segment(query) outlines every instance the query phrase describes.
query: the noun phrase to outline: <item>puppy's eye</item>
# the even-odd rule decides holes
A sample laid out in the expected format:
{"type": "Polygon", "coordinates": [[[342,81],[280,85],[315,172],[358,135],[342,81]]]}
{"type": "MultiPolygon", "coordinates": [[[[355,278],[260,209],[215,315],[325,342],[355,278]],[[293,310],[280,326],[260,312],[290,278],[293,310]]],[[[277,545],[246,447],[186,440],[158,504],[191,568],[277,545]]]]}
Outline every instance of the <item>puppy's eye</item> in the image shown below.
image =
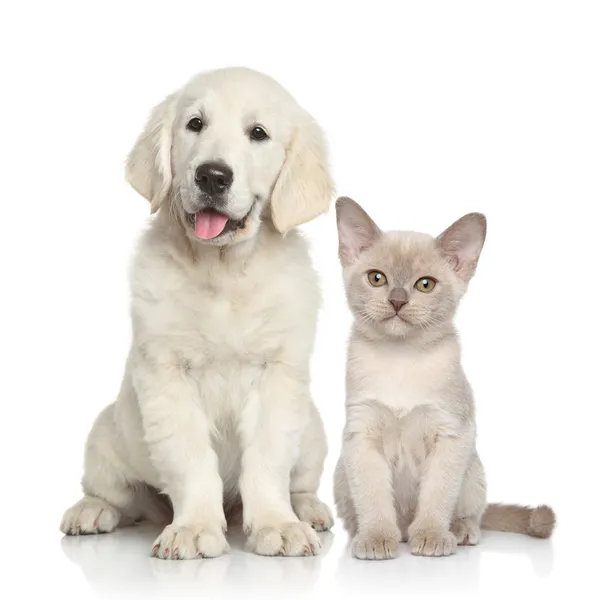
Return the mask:
{"type": "Polygon", "coordinates": [[[256,141],[263,141],[269,138],[267,133],[263,127],[259,126],[254,126],[250,132],[250,139],[256,141]]]}
{"type": "Polygon", "coordinates": [[[186,126],[188,130],[192,131],[197,133],[201,131],[203,127],[203,122],[200,118],[196,117],[195,117],[191,119],[190,119],[186,126]]]}
{"type": "Polygon", "coordinates": [[[378,271],[370,271],[368,274],[368,280],[371,285],[375,287],[380,287],[386,285],[387,281],[386,276],[382,272],[378,271]]]}
{"type": "Polygon", "coordinates": [[[426,293],[431,292],[435,287],[437,282],[434,278],[430,277],[425,277],[418,279],[414,286],[418,291],[426,293]]]}

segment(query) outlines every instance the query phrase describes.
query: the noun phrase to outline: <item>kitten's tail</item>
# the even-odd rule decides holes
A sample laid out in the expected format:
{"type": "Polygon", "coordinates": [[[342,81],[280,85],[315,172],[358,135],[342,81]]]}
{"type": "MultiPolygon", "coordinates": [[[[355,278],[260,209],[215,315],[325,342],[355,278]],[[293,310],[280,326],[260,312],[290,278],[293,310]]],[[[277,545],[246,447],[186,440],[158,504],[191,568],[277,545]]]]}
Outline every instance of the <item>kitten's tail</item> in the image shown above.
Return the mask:
{"type": "Polygon", "coordinates": [[[552,509],[548,506],[542,505],[535,508],[517,505],[489,504],[482,517],[481,528],[487,530],[519,533],[539,538],[549,538],[555,526],[556,518],[552,509]]]}

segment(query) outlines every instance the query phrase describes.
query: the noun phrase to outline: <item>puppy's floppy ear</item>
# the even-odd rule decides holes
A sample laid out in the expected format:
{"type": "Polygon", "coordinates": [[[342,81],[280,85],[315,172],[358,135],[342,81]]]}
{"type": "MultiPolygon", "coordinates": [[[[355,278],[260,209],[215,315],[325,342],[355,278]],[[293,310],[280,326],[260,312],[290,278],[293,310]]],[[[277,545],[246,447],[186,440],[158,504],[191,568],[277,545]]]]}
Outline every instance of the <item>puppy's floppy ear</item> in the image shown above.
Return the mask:
{"type": "Polygon", "coordinates": [[[283,234],[297,226],[312,220],[328,210],[333,192],[334,185],[329,170],[326,142],[319,126],[309,115],[304,114],[302,121],[294,135],[287,153],[285,162],[273,190],[271,198],[271,211],[273,223],[276,229],[283,234]]]}
{"type": "Polygon", "coordinates": [[[345,267],[355,262],[361,253],[373,245],[381,235],[381,231],[376,224],[361,206],[353,200],[347,197],[340,197],[336,202],[336,213],[339,243],[339,256],[341,264],[345,267]]]}
{"type": "Polygon", "coordinates": [[[456,272],[464,281],[469,282],[473,276],[485,241],[487,229],[487,222],[485,216],[480,213],[469,213],[459,219],[437,237],[436,242],[439,249],[451,264],[456,272]]]}
{"type": "Polygon", "coordinates": [[[172,132],[176,109],[177,94],[171,94],[153,109],[143,131],[137,139],[127,158],[126,165],[126,177],[129,183],[136,191],[150,202],[151,208],[151,213],[155,213],[171,190],[172,178],[171,160],[172,132]]]}

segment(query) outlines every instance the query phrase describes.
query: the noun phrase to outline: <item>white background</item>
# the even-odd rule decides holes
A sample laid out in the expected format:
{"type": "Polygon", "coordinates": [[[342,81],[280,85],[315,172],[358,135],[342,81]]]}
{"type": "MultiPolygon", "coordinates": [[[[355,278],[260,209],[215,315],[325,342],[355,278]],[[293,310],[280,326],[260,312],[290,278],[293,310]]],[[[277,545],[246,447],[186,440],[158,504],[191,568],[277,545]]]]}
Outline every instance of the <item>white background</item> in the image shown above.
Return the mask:
{"type": "MultiPolygon", "coordinates": [[[[334,591],[345,597],[446,595],[456,597],[557,597],[578,582],[592,589],[593,507],[591,491],[595,397],[591,377],[594,365],[592,208],[595,197],[595,23],[593,2],[428,2],[210,2],[4,2],[0,13],[1,89],[0,163],[1,351],[0,397],[1,491],[0,596],[12,588],[12,597],[58,593],[66,599],[131,592],[199,597],[327,596],[334,591]],[[132,247],[149,217],[148,204],[124,182],[123,162],[151,107],[196,71],[228,65],[247,65],[275,76],[320,121],[329,139],[337,191],[361,202],[384,229],[404,228],[437,233],[468,211],[485,212],[489,231],[479,270],[459,313],[465,367],[477,397],[480,453],[487,468],[490,500],[553,505],[560,522],[551,542],[507,534],[487,534],[479,547],[461,549],[454,558],[412,558],[404,545],[397,560],[377,564],[350,559],[340,523],[325,539],[325,555],[310,559],[271,559],[245,554],[238,535],[231,555],[217,560],[165,563],[147,557],[155,531],[140,529],[107,536],[63,540],[57,528],[64,510],[78,498],[84,440],[96,413],[116,396],[130,339],[127,273],[132,247]]],[[[313,364],[313,393],[325,421],[330,449],[321,495],[332,502],[330,481],[342,430],[345,341],[350,319],[342,296],[333,211],[305,228],[324,287],[325,302],[313,364]]]]}

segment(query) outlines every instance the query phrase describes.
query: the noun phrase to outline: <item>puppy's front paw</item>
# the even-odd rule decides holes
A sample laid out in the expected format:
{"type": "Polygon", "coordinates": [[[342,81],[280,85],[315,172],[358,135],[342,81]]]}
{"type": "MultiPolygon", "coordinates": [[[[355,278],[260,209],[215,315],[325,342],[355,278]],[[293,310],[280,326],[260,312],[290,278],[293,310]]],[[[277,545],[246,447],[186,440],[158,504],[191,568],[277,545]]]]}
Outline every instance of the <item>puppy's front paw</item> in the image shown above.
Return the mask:
{"type": "Polygon", "coordinates": [[[171,560],[205,558],[212,558],[220,556],[229,548],[222,530],[211,527],[198,527],[176,526],[172,524],[166,527],[153,545],[152,555],[158,558],[171,560]]]}
{"type": "Polygon", "coordinates": [[[315,494],[309,493],[294,493],[290,496],[293,509],[299,519],[304,522],[309,523],[314,530],[318,531],[326,531],[332,528],[334,521],[329,507],[319,500],[315,494]]]}
{"type": "Polygon", "coordinates": [[[265,526],[253,529],[247,540],[247,549],[257,554],[268,556],[311,556],[319,553],[321,545],[317,535],[308,523],[300,522],[289,522],[274,526],[265,526]]]}
{"type": "Polygon", "coordinates": [[[410,530],[409,535],[409,543],[412,554],[420,556],[429,556],[433,557],[444,556],[449,556],[455,552],[457,544],[457,539],[453,533],[447,530],[437,529],[423,529],[419,530],[410,530]]]}
{"type": "Polygon", "coordinates": [[[397,531],[389,532],[372,532],[358,533],[352,541],[352,553],[355,558],[366,560],[382,560],[391,559],[396,557],[398,545],[402,535],[397,531]]]}

